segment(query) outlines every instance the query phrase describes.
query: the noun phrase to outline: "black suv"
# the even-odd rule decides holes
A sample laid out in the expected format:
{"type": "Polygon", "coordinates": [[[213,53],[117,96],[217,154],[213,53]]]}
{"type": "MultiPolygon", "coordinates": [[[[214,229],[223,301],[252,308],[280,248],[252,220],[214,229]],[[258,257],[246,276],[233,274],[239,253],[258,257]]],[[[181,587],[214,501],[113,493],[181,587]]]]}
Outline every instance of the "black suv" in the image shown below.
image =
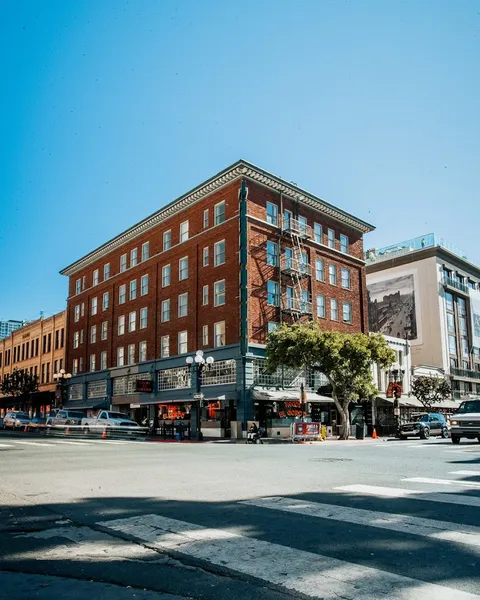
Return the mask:
{"type": "Polygon", "coordinates": [[[400,439],[406,439],[413,436],[418,437],[421,439],[428,439],[432,435],[441,436],[444,438],[448,438],[449,434],[447,423],[444,416],[439,413],[422,413],[414,415],[412,420],[399,426],[398,434],[397,434],[400,439]]]}

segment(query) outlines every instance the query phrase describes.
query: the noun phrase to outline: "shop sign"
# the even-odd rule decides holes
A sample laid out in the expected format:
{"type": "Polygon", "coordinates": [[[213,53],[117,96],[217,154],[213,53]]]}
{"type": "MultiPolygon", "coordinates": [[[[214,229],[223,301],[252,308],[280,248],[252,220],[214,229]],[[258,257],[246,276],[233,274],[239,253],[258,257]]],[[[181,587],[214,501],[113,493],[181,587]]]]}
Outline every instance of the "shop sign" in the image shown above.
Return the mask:
{"type": "Polygon", "coordinates": [[[402,384],[397,382],[390,382],[387,389],[386,394],[386,398],[401,398],[402,394],[402,384]]]}
{"type": "Polygon", "coordinates": [[[303,438],[310,437],[314,437],[316,438],[320,436],[321,431],[320,427],[322,427],[320,423],[309,422],[307,423],[294,423],[294,437],[299,437],[303,438]]]}
{"type": "Polygon", "coordinates": [[[135,390],[136,392],[147,393],[152,393],[153,391],[153,382],[150,380],[145,380],[137,379],[135,383],[135,390]]]}

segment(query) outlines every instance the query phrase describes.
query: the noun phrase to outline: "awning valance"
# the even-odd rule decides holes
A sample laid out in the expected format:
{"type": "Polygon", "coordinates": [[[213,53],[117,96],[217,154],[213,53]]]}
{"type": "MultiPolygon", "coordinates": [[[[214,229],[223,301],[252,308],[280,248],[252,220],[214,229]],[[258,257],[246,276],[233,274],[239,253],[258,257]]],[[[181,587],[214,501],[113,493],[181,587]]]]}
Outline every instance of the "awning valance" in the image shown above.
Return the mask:
{"type": "MultiPolygon", "coordinates": [[[[404,395],[399,400],[399,405],[407,408],[410,407],[417,408],[427,411],[422,403],[422,402],[412,395],[410,396],[404,395]]],[[[453,401],[455,400],[447,399],[433,405],[433,409],[439,408],[450,409],[454,409],[459,407],[459,402],[453,401]]],[[[382,393],[377,395],[377,399],[390,404],[393,404],[395,398],[387,398],[385,394],[382,393]]]]}
{"type": "MultiPolygon", "coordinates": [[[[274,402],[291,401],[300,400],[300,390],[276,390],[254,389],[252,391],[253,400],[274,402]]],[[[329,403],[333,402],[332,398],[325,396],[319,395],[313,392],[306,392],[306,402],[329,403]]]]}

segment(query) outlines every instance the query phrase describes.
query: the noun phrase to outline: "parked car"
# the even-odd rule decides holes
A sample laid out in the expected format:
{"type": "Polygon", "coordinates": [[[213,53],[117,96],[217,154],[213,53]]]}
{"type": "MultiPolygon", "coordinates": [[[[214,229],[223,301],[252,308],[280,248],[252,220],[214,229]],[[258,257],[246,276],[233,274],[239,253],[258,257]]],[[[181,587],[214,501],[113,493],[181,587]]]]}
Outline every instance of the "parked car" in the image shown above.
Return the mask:
{"type": "Polygon", "coordinates": [[[50,416],[47,421],[47,424],[53,427],[60,427],[73,425],[74,426],[80,426],[85,415],[82,411],[75,411],[60,409],[62,410],[58,410],[56,414],[50,416]]]}
{"type": "Polygon", "coordinates": [[[450,417],[451,435],[452,443],[459,444],[462,437],[469,439],[477,439],[480,443],[480,399],[474,399],[462,402],[457,412],[450,417]]]}
{"type": "Polygon", "coordinates": [[[142,433],[143,429],[132,419],[129,416],[119,412],[100,410],[96,417],[82,419],[82,427],[85,433],[89,433],[90,431],[103,433],[105,430],[109,430],[118,434],[138,435],[142,433]]]}
{"type": "Polygon", "coordinates": [[[40,432],[45,430],[47,426],[47,419],[43,417],[35,417],[30,420],[30,422],[27,426],[27,430],[30,431],[40,432]]]}
{"type": "Polygon", "coordinates": [[[4,429],[11,428],[12,430],[24,428],[24,427],[29,425],[31,419],[27,413],[17,412],[9,412],[5,415],[3,425],[4,429]]]}
{"type": "Polygon", "coordinates": [[[409,437],[418,437],[421,439],[427,439],[432,435],[441,436],[444,438],[448,438],[449,432],[447,423],[445,417],[439,413],[420,413],[413,416],[412,420],[399,426],[398,437],[401,439],[406,439],[409,437]]]}

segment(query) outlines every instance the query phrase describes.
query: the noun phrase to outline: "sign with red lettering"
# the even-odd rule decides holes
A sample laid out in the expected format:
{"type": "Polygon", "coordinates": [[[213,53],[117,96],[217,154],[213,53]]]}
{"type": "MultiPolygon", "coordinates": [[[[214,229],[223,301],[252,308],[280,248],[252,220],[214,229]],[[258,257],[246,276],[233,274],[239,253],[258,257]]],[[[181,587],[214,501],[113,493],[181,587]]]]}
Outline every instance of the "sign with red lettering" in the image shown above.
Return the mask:
{"type": "Polygon", "coordinates": [[[153,382],[150,380],[143,380],[137,379],[135,383],[135,390],[136,392],[147,393],[152,393],[153,391],[153,382]]]}
{"type": "Polygon", "coordinates": [[[319,423],[308,422],[308,423],[301,422],[294,424],[294,435],[298,437],[318,437],[320,434],[320,430],[321,424],[319,423]]]}

